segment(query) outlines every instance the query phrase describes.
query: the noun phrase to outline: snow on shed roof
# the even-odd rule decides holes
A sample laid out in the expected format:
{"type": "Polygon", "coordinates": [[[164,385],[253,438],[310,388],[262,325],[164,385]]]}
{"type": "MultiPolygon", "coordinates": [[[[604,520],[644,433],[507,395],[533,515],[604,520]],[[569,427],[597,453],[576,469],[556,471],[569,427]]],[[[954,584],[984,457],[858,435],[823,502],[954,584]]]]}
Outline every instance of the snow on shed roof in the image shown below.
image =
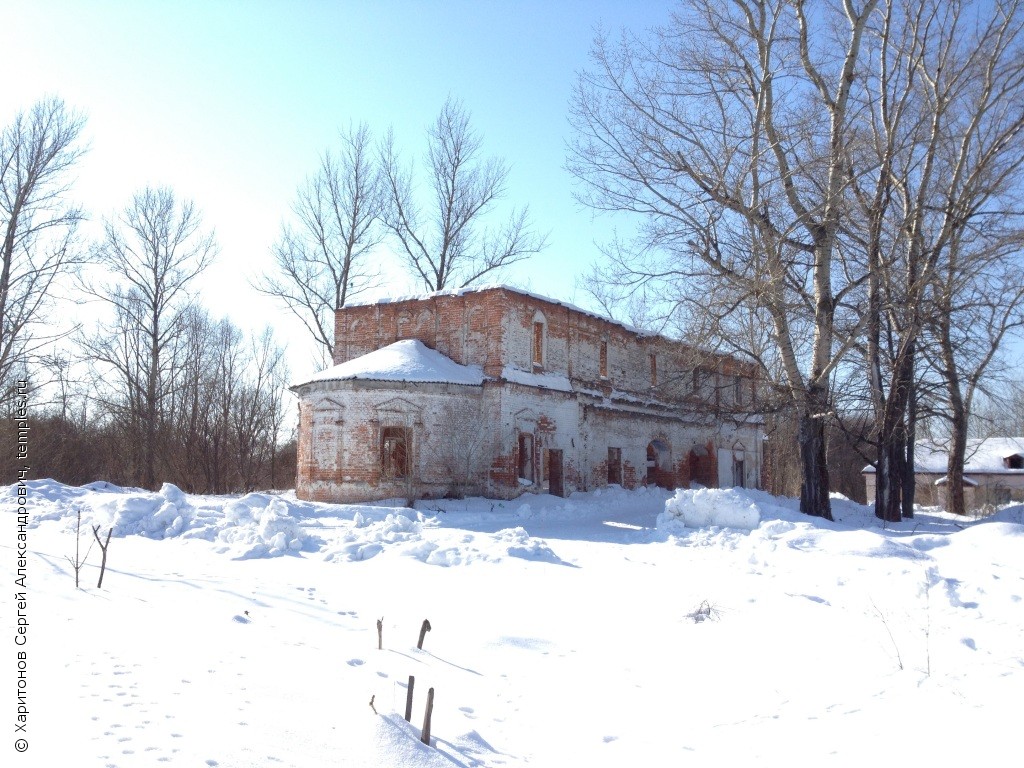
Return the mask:
{"type": "Polygon", "coordinates": [[[428,347],[418,340],[406,339],[337,365],[315,374],[305,381],[294,383],[295,387],[314,382],[350,380],[365,380],[430,383],[447,383],[463,385],[481,385],[484,379],[481,366],[465,366],[457,363],[439,352],[428,347]]]}
{"type": "MultiPolygon", "coordinates": [[[[942,476],[934,481],[933,485],[938,486],[943,486],[948,485],[948,476],[942,476]]],[[[973,487],[979,487],[979,483],[965,476],[963,479],[964,486],[973,487]]]]}
{"type": "MultiPolygon", "coordinates": [[[[968,440],[964,472],[976,474],[1022,473],[1024,470],[1007,468],[1004,459],[1016,455],[1024,457],[1024,437],[1004,437],[1000,438],[976,439],[968,440]]],[[[916,443],[914,457],[916,473],[946,474],[947,468],[948,444],[943,442],[921,442],[916,443]]],[[[862,471],[866,473],[874,473],[874,467],[868,466],[862,471]]]]}

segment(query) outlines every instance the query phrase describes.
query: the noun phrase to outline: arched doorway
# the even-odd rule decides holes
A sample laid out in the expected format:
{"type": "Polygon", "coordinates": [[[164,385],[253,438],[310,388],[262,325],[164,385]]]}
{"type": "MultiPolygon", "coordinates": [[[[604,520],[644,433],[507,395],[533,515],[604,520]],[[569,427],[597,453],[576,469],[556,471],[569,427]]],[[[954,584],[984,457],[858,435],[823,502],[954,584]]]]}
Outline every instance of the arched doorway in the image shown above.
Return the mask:
{"type": "Polygon", "coordinates": [[[717,471],[712,455],[706,447],[696,445],[688,452],[687,459],[691,486],[694,484],[705,487],[714,487],[718,486],[717,477],[717,471]]]}
{"type": "Polygon", "coordinates": [[[656,438],[647,445],[647,476],[646,481],[648,485],[656,485],[670,490],[675,487],[672,463],[671,449],[665,441],[656,438]]]}
{"type": "Polygon", "coordinates": [[[746,476],[745,447],[742,442],[737,441],[733,446],[732,465],[732,483],[734,487],[746,487],[746,476]]]}

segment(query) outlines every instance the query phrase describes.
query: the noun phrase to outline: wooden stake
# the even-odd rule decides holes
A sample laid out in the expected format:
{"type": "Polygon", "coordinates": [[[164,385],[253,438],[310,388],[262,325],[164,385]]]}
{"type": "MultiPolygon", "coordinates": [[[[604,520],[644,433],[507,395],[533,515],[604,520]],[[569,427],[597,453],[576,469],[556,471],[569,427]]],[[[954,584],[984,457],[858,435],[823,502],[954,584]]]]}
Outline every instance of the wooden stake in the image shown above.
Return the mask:
{"type": "Polygon", "coordinates": [[[417,646],[418,650],[422,650],[422,648],[426,633],[431,630],[431,625],[428,619],[424,619],[423,623],[422,623],[417,646]]]}
{"type": "Polygon", "coordinates": [[[407,697],[405,713],[405,719],[407,722],[411,722],[412,707],[413,701],[413,696],[415,677],[410,675],[408,680],[407,693],[407,697]]]}
{"type": "Polygon", "coordinates": [[[431,722],[434,694],[434,689],[432,686],[428,691],[427,701],[422,732],[421,737],[421,741],[425,744],[430,745],[430,740],[431,722]]]}
{"type": "Polygon", "coordinates": [[[382,627],[383,617],[377,620],[378,645],[378,650],[382,650],[382,627]]]}

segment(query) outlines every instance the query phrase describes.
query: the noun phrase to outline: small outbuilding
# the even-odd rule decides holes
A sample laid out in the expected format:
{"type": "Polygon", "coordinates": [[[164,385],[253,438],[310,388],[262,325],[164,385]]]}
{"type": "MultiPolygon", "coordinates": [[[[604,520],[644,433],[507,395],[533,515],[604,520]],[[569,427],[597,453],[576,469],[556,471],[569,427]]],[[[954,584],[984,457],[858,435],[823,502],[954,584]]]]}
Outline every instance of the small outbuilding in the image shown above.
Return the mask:
{"type": "MultiPolygon", "coordinates": [[[[1024,437],[996,437],[985,439],[975,439],[968,442],[964,473],[964,500],[968,510],[991,504],[1003,504],[1012,501],[1024,501],[1024,437]]],[[[915,498],[918,503],[946,508],[948,495],[947,463],[948,459],[948,444],[940,442],[919,442],[915,447],[915,498]]],[[[875,498],[875,469],[869,466],[863,470],[868,503],[873,503],[875,498]]]]}

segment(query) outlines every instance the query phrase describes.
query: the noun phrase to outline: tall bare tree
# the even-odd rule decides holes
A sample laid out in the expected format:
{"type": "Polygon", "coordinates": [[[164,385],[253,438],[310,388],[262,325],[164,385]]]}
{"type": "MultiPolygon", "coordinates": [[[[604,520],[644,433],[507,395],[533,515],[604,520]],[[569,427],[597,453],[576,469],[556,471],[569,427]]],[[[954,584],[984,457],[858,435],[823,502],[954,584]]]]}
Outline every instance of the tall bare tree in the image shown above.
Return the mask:
{"type": "Polygon", "coordinates": [[[326,150],[315,174],[300,187],[293,205],[294,223],[284,225],[279,239],[273,248],[277,273],[265,276],[255,285],[261,292],[281,299],[303,323],[328,362],[333,359],[334,335],[334,313],[352,298],[373,285],[377,274],[367,258],[384,236],[379,222],[385,199],[379,171],[372,152],[370,131],[366,123],[340,132],[340,148],[336,155],[326,150]]]}
{"type": "Polygon", "coordinates": [[[414,178],[414,168],[403,166],[394,142],[393,131],[387,134],[381,149],[381,165],[387,198],[382,221],[398,243],[399,251],[413,274],[420,279],[428,291],[469,286],[484,276],[527,258],[543,249],[546,239],[533,233],[528,218],[528,207],[512,211],[503,225],[489,228],[484,225],[505,193],[509,167],[501,159],[481,157],[482,138],[470,127],[470,116],[461,103],[449,98],[427,133],[427,192],[421,194],[414,178]]]}
{"type": "Polygon", "coordinates": [[[1019,283],[1012,278],[1006,290],[993,290],[992,274],[1007,278],[1006,258],[1020,246],[1023,218],[1016,178],[1024,160],[1024,33],[1024,15],[1017,0],[990,2],[921,0],[883,4],[871,31],[875,65],[865,76],[863,134],[863,145],[851,147],[851,168],[870,169],[850,176],[862,215],[850,217],[844,231],[856,245],[847,256],[861,268],[855,252],[863,247],[869,279],[866,319],[869,381],[878,439],[876,515],[891,521],[913,514],[913,447],[916,419],[917,365],[926,325],[936,331],[927,339],[947,349],[928,353],[932,360],[944,360],[940,368],[946,380],[948,407],[957,414],[951,461],[962,468],[967,416],[961,396],[948,388],[959,388],[956,362],[972,358],[971,372],[983,372],[1006,332],[1001,326],[1017,314],[1019,283]],[[950,324],[962,323],[969,305],[985,350],[962,338],[965,354],[957,356],[950,346],[950,324]],[[971,285],[985,284],[984,312],[971,285]]]}
{"type": "Polygon", "coordinates": [[[939,210],[940,252],[937,261],[932,328],[935,348],[931,356],[941,374],[950,426],[950,448],[947,468],[950,512],[964,513],[963,470],[967,455],[967,436],[973,396],[998,359],[1003,340],[1024,325],[1024,271],[1020,256],[1024,240],[1024,196],[1019,182],[1024,165],[1024,5],[1018,0],[994,0],[990,2],[953,2],[957,14],[953,19],[960,34],[952,37],[951,50],[930,73],[929,83],[948,83],[951,127],[943,148],[942,183],[934,203],[939,210]]]}
{"type": "MultiPolygon", "coordinates": [[[[973,253],[967,260],[972,264],[968,273],[958,272],[951,262],[937,275],[934,293],[938,311],[930,313],[927,331],[926,357],[939,378],[938,412],[948,426],[947,495],[947,510],[956,514],[966,514],[963,484],[971,416],[975,401],[985,386],[1008,374],[1003,343],[1012,335],[1020,337],[1024,324],[1024,267],[1018,259],[1024,240],[1018,232],[1011,253],[990,253],[987,259],[973,253]]],[[[950,250],[955,261],[960,246],[955,242],[950,250]]],[[[1003,436],[1020,436],[1012,432],[1003,436]]]]}
{"type": "Polygon", "coordinates": [[[288,384],[288,374],[283,349],[275,342],[272,331],[268,327],[259,337],[251,339],[247,353],[248,363],[245,374],[232,406],[230,420],[233,438],[233,454],[237,463],[238,484],[247,490],[255,490],[262,468],[269,465],[271,483],[273,482],[274,464],[278,438],[283,416],[285,392],[288,384]]]}
{"type": "Polygon", "coordinates": [[[594,43],[591,69],[580,76],[570,112],[576,133],[569,160],[570,170],[585,184],[580,199],[597,209],[637,214],[641,221],[633,260],[627,262],[624,278],[685,287],[693,276],[712,276],[731,285],[735,299],[758,307],[769,317],[787,391],[799,416],[799,441],[802,467],[801,510],[831,519],[824,424],[830,412],[830,378],[846,352],[835,325],[845,299],[860,284],[838,268],[837,241],[847,204],[847,145],[855,115],[851,98],[858,70],[867,63],[864,34],[878,0],[848,0],[839,6],[809,8],[803,0],[687,0],[669,23],[647,38],[625,33],[617,44],[602,35],[594,43]],[[800,324],[811,328],[811,340],[801,356],[800,324]]]}
{"type": "Polygon", "coordinates": [[[218,250],[212,232],[203,231],[200,214],[191,201],[179,202],[170,188],[147,188],[139,192],[118,217],[104,221],[105,236],[96,249],[97,262],[106,274],[89,287],[92,293],[110,304],[115,318],[84,342],[87,352],[104,369],[109,409],[119,417],[130,440],[129,451],[137,482],[150,489],[156,486],[157,458],[168,427],[166,415],[176,363],[174,352],[183,331],[183,309],[192,302],[189,290],[193,281],[211,262],[218,250]]]}
{"type": "Polygon", "coordinates": [[[70,173],[84,151],[80,138],[85,122],[82,116],[69,110],[59,98],[48,98],[37,103],[27,112],[19,113],[0,133],[0,265],[0,382],[7,382],[13,369],[24,365],[40,346],[53,338],[53,332],[36,335],[39,325],[53,329],[52,317],[46,317],[55,282],[63,274],[79,265],[86,255],[76,240],[77,226],[83,218],[82,210],[66,201],[72,180],[70,173]]]}

